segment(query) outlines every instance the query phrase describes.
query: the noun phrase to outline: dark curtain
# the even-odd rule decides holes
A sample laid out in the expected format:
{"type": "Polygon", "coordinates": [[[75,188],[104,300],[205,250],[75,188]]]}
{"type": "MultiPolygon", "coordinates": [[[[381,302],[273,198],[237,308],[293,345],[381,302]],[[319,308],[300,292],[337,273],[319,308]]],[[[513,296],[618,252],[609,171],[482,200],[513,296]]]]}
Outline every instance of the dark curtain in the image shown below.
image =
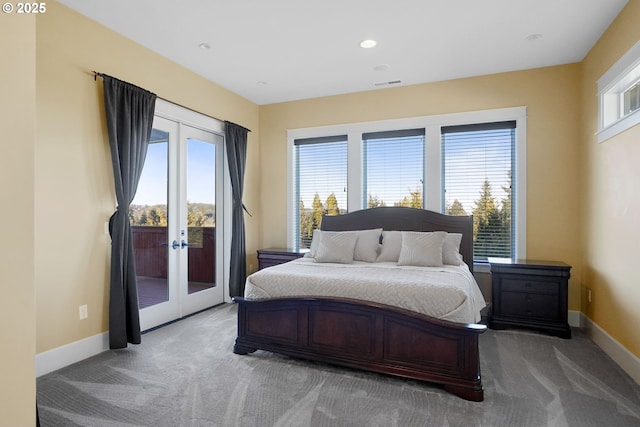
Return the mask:
{"type": "Polygon", "coordinates": [[[242,203],[247,149],[247,137],[249,130],[233,123],[225,121],[225,139],[232,190],[233,205],[232,214],[232,231],[230,265],[229,286],[230,297],[243,296],[245,287],[246,271],[245,227],[243,213],[246,209],[242,203]]]}
{"type": "Polygon", "coordinates": [[[117,202],[117,208],[109,221],[109,231],[112,239],[110,281],[109,320],[109,343],[111,349],[126,348],[128,343],[137,344],[141,342],[137,288],[131,228],[128,212],[136,191],[144,163],[151,132],[155,107],[156,95],[138,87],[103,74],[104,86],[104,99],[117,202]]]}

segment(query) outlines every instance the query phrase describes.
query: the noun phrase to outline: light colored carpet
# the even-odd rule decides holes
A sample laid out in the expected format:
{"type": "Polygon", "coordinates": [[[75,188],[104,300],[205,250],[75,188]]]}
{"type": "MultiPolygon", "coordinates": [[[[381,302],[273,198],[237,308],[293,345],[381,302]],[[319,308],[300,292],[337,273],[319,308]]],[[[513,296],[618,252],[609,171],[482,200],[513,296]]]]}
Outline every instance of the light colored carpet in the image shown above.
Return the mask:
{"type": "Polygon", "coordinates": [[[260,351],[243,357],[232,353],[236,330],[236,306],[227,304],[143,335],[143,344],[124,350],[110,351],[39,378],[37,382],[37,395],[42,426],[428,426],[640,426],[640,387],[596,346],[578,331],[568,340],[525,331],[488,331],[480,337],[481,365],[485,395],[485,402],[468,402],[446,393],[439,386],[294,359],[260,351]]]}

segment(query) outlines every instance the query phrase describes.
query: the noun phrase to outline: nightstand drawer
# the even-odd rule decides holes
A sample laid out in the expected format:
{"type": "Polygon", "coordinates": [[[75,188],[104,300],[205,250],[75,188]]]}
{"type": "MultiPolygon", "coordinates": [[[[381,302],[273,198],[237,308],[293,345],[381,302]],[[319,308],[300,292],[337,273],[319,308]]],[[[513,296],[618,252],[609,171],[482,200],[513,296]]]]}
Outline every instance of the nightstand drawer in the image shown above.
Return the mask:
{"type": "Polygon", "coordinates": [[[560,305],[557,297],[553,295],[533,294],[529,293],[509,292],[502,292],[502,315],[507,316],[511,316],[549,321],[560,321],[560,305]]]}
{"type": "Polygon", "coordinates": [[[512,279],[503,277],[500,283],[503,292],[517,292],[541,294],[557,295],[559,290],[559,283],[557,282],[550,281],[528,280],[525,278],[512,279]]]}

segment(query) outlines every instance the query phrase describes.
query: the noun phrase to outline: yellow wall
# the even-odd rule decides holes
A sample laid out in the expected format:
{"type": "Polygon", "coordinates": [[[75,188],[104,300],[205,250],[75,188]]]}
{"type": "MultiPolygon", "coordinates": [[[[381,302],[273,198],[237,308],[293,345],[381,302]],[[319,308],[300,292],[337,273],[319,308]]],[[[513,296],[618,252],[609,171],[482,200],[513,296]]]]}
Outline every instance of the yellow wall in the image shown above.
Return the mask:
{"type": "Polygon", "coordinates": [[[37,136],[35,152],[35,252],[36,256],[35,279],[37,294],[37,349],[38,353],[104,332],[109,327],[107,322],[110,239],[104,232],[104,225],[115,208],[112,170],[104,117],[101,78],[96,82],[89,71],[96,70],[140,86],[164,98],[212,116],[231,121],[251,129],[247,163],[245,203],[255,216],[247,218],[247,251],[254,254],[258,246],[259,229],[258,188],[258,139],[259,131],[258,106],[212,83],[59,4],[47,3],[47,12],[37,18],[37,136]],[[78,306],[88,304],[89,319],[79,321],[78,306]]]}
{"type": "MultiPolygon", "coordinates": [[[[534,259],[551,259],[563,261],[573,266],[571,279],[569,309],[580,310],[580,290],[578,278],[581,274],[579,223],[579,163],[577,154],[579,147],[579,110],[577,100],[580,95],[580,64],[561,66],[360,93],[261,106],[260,115],[261,129],[260,146],[262,212],[262,242],[264,246],[281,246],[286,244],[287,130],[291,129],[400,118],[521,106],[528,106],[527,165],[527,257],[534,259]]],[[[479,277],[483,291],[487,289],[487,277],[479,277]]]]}
{"type": "Polygon", "coordinates": [[[581,112],[583,121],[580,145],[583,166],[581,180],[583,225],[582,229],[584,252],[584,271],[582,282],[584,289],[591,288],[593,297],[590,305],[583,296],[583,310],[586,315],[634,354],[640,358],[640,335],[635,327],[640,323],[640,282],[637,268],[640,243],[640,192],[638,188],[640,181],[640,126],[636,126],[601,144],[596,139],[598,113],[596,100],[598,79],[629,49],[640,39],[640,1],[631,0],[625,8],[583,61],[582,98],[581,112]]]}
{"type": "Polygon", "coordinates": [[[0,127],[2,134],[0,141],[0,196],[3,204],[0,213],[0,235],[4,241],[0,248],[0,286],[3,294],[0,300],[0,341],[2,348],[0,355],[0,426],[35,426],[35,373],[34,364],[36,331],[35,316],[34,259],[34,161],[36,96],[35,89],[36,56],[35,49],[36,25],[35,18],[28,16],[9,15],[3,13],[0,17],[0,50],[2,57],[0,64],[0,127]]]}

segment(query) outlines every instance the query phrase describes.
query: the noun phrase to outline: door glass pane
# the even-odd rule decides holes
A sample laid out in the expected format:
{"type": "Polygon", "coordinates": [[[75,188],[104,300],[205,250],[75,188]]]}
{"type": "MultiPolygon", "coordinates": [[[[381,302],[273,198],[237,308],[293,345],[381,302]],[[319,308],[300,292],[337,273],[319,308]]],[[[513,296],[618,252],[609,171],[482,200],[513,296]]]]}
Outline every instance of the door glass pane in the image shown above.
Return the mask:
{"type": "Polygon", "coordinates": [[[136,268],[139,303],[141,309],[169,300],[167,274],[167,253],[168,249],[167,218],[168,151],[168,145],[169,133],[157,129],[153,129],[150,143],[148,149],[142,174],[135,197],[130,207],[129,216],[131,222],[136,268]]]}
{"type": "Polygon", "coordinates": [[[190,294],[207,289],[215,286],[216,265],[215,260],[216,239],[215,235],[216,227],[216,208],[215,204],[216,196],[215,166],[216,162],[216,146],[212,143],[190,138],[187,142],[187,207],[188,245],[188,293],[190,294]]]}

